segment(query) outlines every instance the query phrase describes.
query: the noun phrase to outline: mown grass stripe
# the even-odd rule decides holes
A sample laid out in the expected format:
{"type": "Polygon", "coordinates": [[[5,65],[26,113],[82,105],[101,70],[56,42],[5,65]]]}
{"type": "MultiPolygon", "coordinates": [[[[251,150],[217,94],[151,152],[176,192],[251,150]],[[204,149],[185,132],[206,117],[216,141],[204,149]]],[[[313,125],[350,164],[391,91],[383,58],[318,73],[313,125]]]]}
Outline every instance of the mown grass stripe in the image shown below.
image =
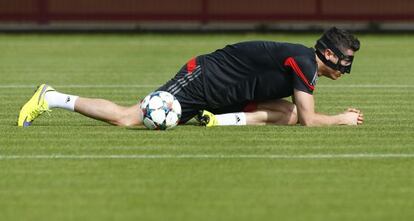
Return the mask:
{"type": "MultiPolygon", "coordinates": [[[[53,85],[53,87],[58,88],[153,88],[161,86],[159,85],[145,84],[139,85],[135,85],[113,84],[108,84],[100,85],[96,84],[92,85],[72,84],[68,84],[70,85],[53,85]]],[[[354,84],[352,85],[318,85],[318,87],[325,88],[414,88],[414,85],[395,85],[373,84],[365,84],[357,85],[359,84],[354,84]]],[[[0,85],[0,89],[24,88],[34,88],[37,86],[35,85],[0,85]]]]}
{"type": "Polygon", "coordinates": [[[90,160],[99,159],[365,159],[372,158],[376,159],[391,158],[414,158],[414,153],[397,154],[389,153],[352,153],[348,154],[307,154],[299,155],[277,154],[262,155],[252,154],[177,154],[179,155],[172,154],[151,154],[129,155],[62,155],[58,154],[46,155],[0,155],[0,160],[8,160],[31,159],[39,159],[43,160],[56,159],[92,159],[90,160]]]}

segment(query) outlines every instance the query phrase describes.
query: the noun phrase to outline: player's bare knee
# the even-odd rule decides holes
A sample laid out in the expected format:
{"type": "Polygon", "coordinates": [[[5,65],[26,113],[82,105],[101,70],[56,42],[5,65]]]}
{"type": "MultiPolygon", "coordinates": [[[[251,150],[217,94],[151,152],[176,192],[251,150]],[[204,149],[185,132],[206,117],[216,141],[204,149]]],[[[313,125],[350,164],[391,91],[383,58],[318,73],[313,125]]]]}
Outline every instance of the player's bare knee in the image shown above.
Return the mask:
{"type": "Polygon", "coordinates": [[[116,118],[112,121],[110,122],[114,125],[123,127],[127,127],[137,125],[137,121],[131,117],[127,115],[123,115],[125,116],[120,116],[116,118]]]}
{"type": "Polygon", "coordinates": [[[115,116],[113,116],[113,117],[110,121],[110,123],[116,126],[128,126],[128,121],[123,117],[125,116],[119,115],[115,116]]]}
{"type": "Polygon", "coordinates": [[[295,125],[297,124],[299,119],[298,120],[297,108],[296,110],[296,105],[291,105],[287,110],[286,115],[287,113],[288,119],[288,125],[295,125]]]}
{"type": "MultiPolygon", "coordinates": [[[[131,109],[129,108],[123,108],[116,111],[110,122],[112,124],[118,126],[126,127],[135,125],[137,122],[137,117],[134,116],[134,113],[131,113],[131,109]]],[[[137,115],[138,117],[138,114],[137,115]]]]}
{"type": "Polygon", "coordinates": [[[296,112],[291,112],[289,116],[288,123],[288,125],[296,125],[298,122],[298,116],[296,112]]]}
{"type": "Polygon", "coordinates": [[[129,122],[128,119],[123,118],[119,118],[118,120],[117,118],[115,122],[114,120],[114,125],[118,126],[125,127],[131,126],[130,120],[129,122]]]}

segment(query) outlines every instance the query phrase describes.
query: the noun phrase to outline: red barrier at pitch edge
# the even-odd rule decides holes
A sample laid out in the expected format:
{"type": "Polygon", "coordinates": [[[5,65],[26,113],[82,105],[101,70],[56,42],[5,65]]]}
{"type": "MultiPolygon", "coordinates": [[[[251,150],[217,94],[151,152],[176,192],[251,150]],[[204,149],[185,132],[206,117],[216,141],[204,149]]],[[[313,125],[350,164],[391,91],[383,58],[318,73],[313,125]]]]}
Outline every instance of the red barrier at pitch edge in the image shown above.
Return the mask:
{"type": "Polygon", "coordinates": [[[246,22],[277,21],[401,21],[414,20],[414,1],[406,0],[378,0],[374,1],[364,0],[288,0],[257,0],[253,2],[249,0],[133,0],[73,0],[69,1],[61,0],[0,0],[0,21],[27,22],[32,22],[43,24],[57,21],[62,22],[96,22],[119,21],[131,22],[148,21],[188,21],[208,23],[212,21],[217,22],[241,21],[246,22]]]}

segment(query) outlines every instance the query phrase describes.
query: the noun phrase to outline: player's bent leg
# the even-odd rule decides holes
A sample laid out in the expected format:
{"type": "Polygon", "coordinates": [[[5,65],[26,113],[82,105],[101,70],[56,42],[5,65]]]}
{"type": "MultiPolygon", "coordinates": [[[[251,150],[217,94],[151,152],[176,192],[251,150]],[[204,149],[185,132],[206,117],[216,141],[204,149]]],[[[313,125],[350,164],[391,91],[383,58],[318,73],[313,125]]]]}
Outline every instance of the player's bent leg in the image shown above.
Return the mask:
{"type": "MultiPolygon", "coordinates": [[[[212,113],[208,111],[204,110],[201,110],[196,117],[196,119],[202,127],[203,126],[210,127],[224,125],[223,122],[219,122],[219,118],[218,120],[216,116],[212,113]],[[223,124],[220,124],[221,123],[223,124]]],[[[233,122],[229,124],[227,125],[234,125],[237,123],[233,123],[233,122]]],[[[224,116],[224,114],[220,115],[217,115],[218,116],[224,116]]]]}
{"type": "Polygon", "coordinates": [[[139,107],[139,103],[130,107],[126,107],[118,105],[110,101],[102,99],[98,99],[84,98],[80,97],[76,100],[75,107],[75,111],[85,116],[95,119],[103,121],[118,126],[134,126],[142,124],[142,113],[139,107]]]}
{"type": "Polygon", "coordinates": [[[276,100],[258,103],[256,110],[248,112],[236,112],[216,115],[210,112],[206,111],[201,112],[198,117],[200,124],[204,126],[210,127],[214,126],[239,125],[264,125],[268,124],[285,125],[294,125],[298,123],[298,119],[296,107],[294,104],[288,101],[280,99],[281,100],[276,100]]]}
{"type": "Polygon", "coordinates": [[[275,100],[263,102],[258,104],[256,111],[246,113],[246,121],[247,125],[263,125],[267,124],[286,125],[294,125],[298,123],[298,118],[297,114],[296,105],[286,100],[281,99],[279,100],[275,100]]]}

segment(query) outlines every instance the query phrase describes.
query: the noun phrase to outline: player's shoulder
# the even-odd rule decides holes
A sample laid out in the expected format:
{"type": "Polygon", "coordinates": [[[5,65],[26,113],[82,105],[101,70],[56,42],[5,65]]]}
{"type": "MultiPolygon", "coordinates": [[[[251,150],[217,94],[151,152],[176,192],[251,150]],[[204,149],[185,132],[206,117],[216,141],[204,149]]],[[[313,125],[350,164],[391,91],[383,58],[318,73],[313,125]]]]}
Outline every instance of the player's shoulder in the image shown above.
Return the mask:
{"type": "Polygon", "coordinates": [[[304,66],[313,67],[317,66],[317,64],[316,59],[314,54],[310,55],[306,54],[302,55],[295,56],[291,57],[293,58],[299,63],[304,66]]]}
{"type": "Polygon", "coordinates": [[[303,46],[298,45],[300,46],[295,45],[294,47],[297,47],[303,49],[303,53],[297,52],[297,51],[286,56],[284,63],[284,65],[293,68],[296,72],[300,72],[305,74],[300,74],[307,77],[309,81],[314,81],[317,70],[317,63],[314,51],[310,48],[303,46]]]}
{"type": "Polygon", "coordinates": [[[267,41],[263,41],[262,43],[264,44],[267,49],[277,56],[283,60],[289,57],[300,57],[307,58],[311,60],[315,57],[314,49],[308,47],[302,44],[285,42],[267,41]]]}
{"type": "Polygon", "coordinates": [[[308,66],[315,66],[316,64],[316,57],[314,49],[301,44],[296,44],[288,43],[284,46],[288,48],[287,49],[286,57],[290,57],[294,59],[303,65],[308,66]]]}
{"type": "Polygon", "coordinates": [[[291,53],[291,56],[298,56],[309,57],[313,57],[315,56],[314,49],[313,49],[301,44],[291,43],[282,43],[283,45],[286,49],[288,51],[291,53]]]}
{"type": "Polygon", "coordinates": [[[252,41],[252,43],[256,44],[260,44],[265,46],[266,47],[271,47],[279,49],[288,50],[289,52],[289,49],[293,51],[300,52],[308,52],[312,51],[312,50],[304,45],[298,43],[294,43],[278,41],[273,41],[264,40],[260,41],[252,41]]]}
{"type": "Polygon", "coordinates": [[[226,47],[264,47],[270,49],[276,49],[280,50],[296,52],[296,54],[311,53],[314,51],[310,48],[309,48],[304,45],[296,43],[283,42],[266,40],[251,40],[249,41],[243,41],[232,44],[227,45],[226,47]]]}

